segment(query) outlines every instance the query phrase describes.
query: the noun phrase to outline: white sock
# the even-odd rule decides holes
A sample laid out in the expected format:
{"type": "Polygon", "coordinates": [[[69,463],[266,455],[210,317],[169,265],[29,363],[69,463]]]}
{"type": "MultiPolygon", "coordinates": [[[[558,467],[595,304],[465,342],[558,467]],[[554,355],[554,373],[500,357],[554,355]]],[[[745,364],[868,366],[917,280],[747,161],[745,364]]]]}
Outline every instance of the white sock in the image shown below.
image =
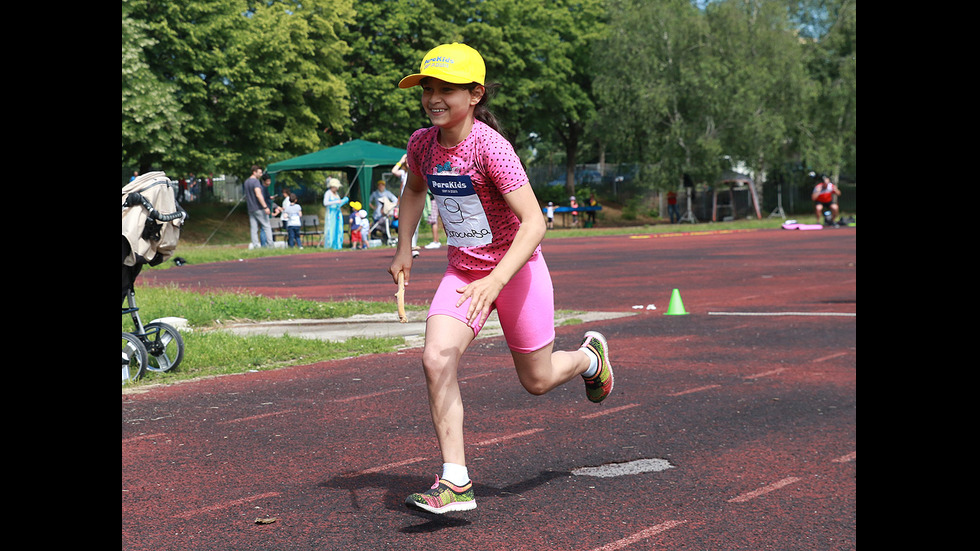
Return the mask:
{"type": "Polygon", "coordinates": [[[457,486],[463,486],[470,482],[468,471],[466,466],[452,463],[443,463],[443,470],[441,478],[457,486]]]}
{"type": "Polygon", "coordinates": [[[598,371],[598,358],[596,354],[590,349],[586,347],[583,347],[579,349],[586,353],[590,360],[590,365],[588,369],[581,375],[586,378],[595,376],[598,371]]]}

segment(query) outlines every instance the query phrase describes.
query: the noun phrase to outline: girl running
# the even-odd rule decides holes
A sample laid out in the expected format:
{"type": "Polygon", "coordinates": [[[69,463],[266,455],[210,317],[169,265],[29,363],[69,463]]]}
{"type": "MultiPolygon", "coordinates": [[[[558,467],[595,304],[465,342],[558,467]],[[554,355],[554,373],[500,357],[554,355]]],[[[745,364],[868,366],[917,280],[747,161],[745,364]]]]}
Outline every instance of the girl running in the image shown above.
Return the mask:
{"type": "MultiPolygon", "coordinates": [[[[522,386],[533,395],[542,395],[577,376],[583,376],[588,400],[601,403],[613,388],[613,377],[604,336],[589,330],[579,350],[554,352],[554,296],[551,278],[540,247],[546,228],[539,206],[522,165],[511,144],[500,133],[493,115],[487,109],[488,98],[484,60],[476,50],[461,43],[436,46],[424,56],[419,72],[401,79],[399,88],[422,87],[421,103],[433,126],[414,131],[407,146],[408,179],[401,200],[400,223],[410,228],[418,223],[428,191],[435,196],[448,240],[448,266],[428,310],[423,359],[431,415],[442,456],[444,470],[430,489],[407,497],[407,506],[434,513],[475,509],[476,503],[464,453],[463,408],[456,372],[462,355],[480,331],[492,311],[496,310],[522,386]]],[[[401,271],[408,286],[412,267],[411,240],[399,240],[389,271],[396,282],[401,271]]]]}

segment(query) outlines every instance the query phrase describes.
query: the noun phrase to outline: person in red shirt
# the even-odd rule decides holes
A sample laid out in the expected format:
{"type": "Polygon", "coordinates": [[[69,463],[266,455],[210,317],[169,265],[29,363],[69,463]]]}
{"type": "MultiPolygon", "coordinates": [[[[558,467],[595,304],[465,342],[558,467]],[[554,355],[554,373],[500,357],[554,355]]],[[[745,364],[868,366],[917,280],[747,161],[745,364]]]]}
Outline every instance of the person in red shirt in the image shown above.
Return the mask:
{"type": "Polygon", "coordinates": [[[832,183],[827,175],[822,175],[822,180],[815,185],[811,197],[815,204],[815,211],[818,222],[822,221],[824,209],[830,208],[832,215],[832,219],[836,221],[839,216],[839,208],[835,198],[841,195],[839,187],[832,183]]]}
{"type": "Polygon", "coordinates": [[[677,195],[676,191],[670,190],[667,194],[668,211],[670,219],[670,224],[678,223],[680,219],[679,210],[677,203],[677,195]]]}

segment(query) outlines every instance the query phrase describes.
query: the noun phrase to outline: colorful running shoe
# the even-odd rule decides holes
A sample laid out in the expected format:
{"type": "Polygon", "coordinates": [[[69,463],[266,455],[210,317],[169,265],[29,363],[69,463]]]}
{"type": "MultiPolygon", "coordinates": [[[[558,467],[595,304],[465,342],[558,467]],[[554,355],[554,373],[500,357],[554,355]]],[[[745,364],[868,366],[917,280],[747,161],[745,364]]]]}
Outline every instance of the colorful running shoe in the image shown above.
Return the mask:
{"type": "Polygon", "coordinates": [[[584,378],[587,396],[590,401],[598,403],[604,400],[612,391],[614,384],[613,372],[608,357],[608,346],[603,335],[597,332],[591,331],[585,333],[585,337],[580,348],[588,349],[598,357],[598,371],[593,377],[584,378]]]}
{"type": "Polygon", "coordinates": [[[414,493],[407,498],[405,504],[410,508],[420,509],[427,512],[438,514],[454,511],[465,511],[475,509],[477,505],[475,499],[472,481],[461,487],[440,479],[437,475],[435,483],[429,490],[421,493],[414,493]]]}

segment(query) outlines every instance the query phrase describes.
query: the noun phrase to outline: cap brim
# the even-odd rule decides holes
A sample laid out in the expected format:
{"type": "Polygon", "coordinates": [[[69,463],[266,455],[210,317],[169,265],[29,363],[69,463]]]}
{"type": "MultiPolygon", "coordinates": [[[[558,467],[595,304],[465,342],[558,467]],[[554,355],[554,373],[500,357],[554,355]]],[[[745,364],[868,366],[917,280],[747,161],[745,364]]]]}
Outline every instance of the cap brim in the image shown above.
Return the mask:
{"type": "Polygon", "coordinates": [[[419,84],[422,78],[428,75],[418,74],[414,74],[403,78],[399,83],[399,88],[410,88],[419,84]]]}
{"type": "MultiPolygon", "coordinates": [[[[428,77],[439,79],[453,84],[462,85],[471,84],[469,83],[476,82],[472,79],[443,73],[435,74],[418,74],[414,74],[403,78],[399,83],[399,88],[410,88],[420,84],[421,80],[428,77]]],[[[480,85],[484,83],[476,81],[480,85]]]]}

